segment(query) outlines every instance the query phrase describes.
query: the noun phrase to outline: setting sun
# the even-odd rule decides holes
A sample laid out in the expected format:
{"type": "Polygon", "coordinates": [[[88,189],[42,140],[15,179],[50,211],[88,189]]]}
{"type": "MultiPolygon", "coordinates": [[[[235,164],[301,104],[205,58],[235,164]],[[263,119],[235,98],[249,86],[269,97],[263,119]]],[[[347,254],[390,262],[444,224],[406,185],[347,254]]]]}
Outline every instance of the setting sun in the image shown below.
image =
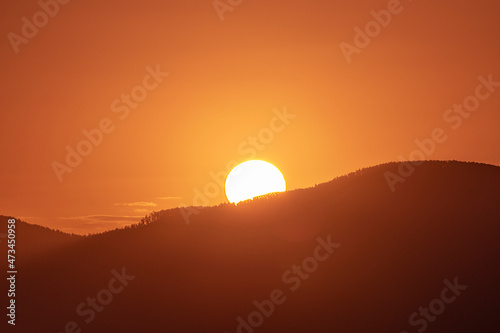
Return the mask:
{"type": "Polygon", "coordinates": [[[225,186],[225,190],[226,196],[229,202],[234,203],[253,198],[257,196],[275,192],[286,191],[286,183],[283,175],[277,167],[267,162],[259,160],[251,160],[241,163],[230,171],[226,179],[225,186]]]}

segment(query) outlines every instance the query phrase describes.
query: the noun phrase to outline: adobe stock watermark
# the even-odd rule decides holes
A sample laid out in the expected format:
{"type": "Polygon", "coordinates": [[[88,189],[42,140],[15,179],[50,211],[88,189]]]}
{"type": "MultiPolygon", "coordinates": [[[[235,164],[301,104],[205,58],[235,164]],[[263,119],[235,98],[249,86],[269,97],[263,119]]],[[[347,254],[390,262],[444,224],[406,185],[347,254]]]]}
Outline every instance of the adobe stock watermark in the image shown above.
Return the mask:
{"type": "MultiPolygon", "coordinates": [[[[268,126],[263,128],[255,135],[249,136],[237,146],[237,152],[247,160],[255,159],[259,151],[263,151],[274,139],[276,135],[284,130],[297,115],[288,113],[286,106],[281,111],[276,108],[272,111],[274,115],[270,120],[268,126]]],[[[201,190],[197,187],[193,189],[194,194],[191,206],[187,207],[185,204],[181,204],[180,210],[187,225],[190,223],[190,216],[199,214],[199,209],[192,206],[199,207],[208,205],[212,199],[218,196],[224,188],[225,179],[227,175],[233,168],[239,164],[236,160],[231,160],[226,165],[226,169],[215,173],[210,171],[209,175],[213,181],[205,184],[201,190]]]]}
{"type": "MultiPolygon", "coordinates": [[[[333,252],[341,246],[341,244],[332,242],[330,234],[325,240],[320,237],[315,238],[318,244],[314,250],[312,256],[307,257],[298,265],[293,265],[282,274],[281,280],[288,288],[288,292],[294,292],[298,290],[303,282],[311,277],[311,275],[317,271],[320,262],[324,262],[329,259],[333,252]]],[[[245,317],[240,316],[236,318],[238,325],[236,329],[236,333],[252,333],[264,324],[265,319],[272,316],[278,305],[282,305],[287,301],[287,297],[282,289],[274,289],[269,293],[269,298],[262,301],[253,300],[252,304],[256,308],[245,317]]]]}
{"type": "Polygon", "coordinates": [[[378,11],[372,10],[369,12],[374,19],[369,21],[364,25],[364,30],[357,26],[354,27],[355,35],[353,39],[353,45],[346,42],[341,42],[339,46],[348,64],[352,63],[352,58],[353,54],[360,54],[362,50],[369,46],[373,39],[379,36],[384,28],[387,28],[391,22],[394,16],[399,15],[404,9],[404,8],[400,0],[389,0],[387,4],[387,9],[383,9],[378,11]]]}
{"type": "Polygon", "coordinates": [[[47,25],[49,21],[59,13],[60,5],[68,4],[71,0],[41,0],[37,2],[40,9],[32,15],[31,19],[25,16],[21,18],[22,25],[20,29],[20,35],[13,32],[8,32],[7,37],[15,53],[19,54],[19,46],[23,44],[28,44],[29,41],[38,35],[39,30],[47,25]]]}
{"type": "MultiPolygon", "coordinates": [[[[398,158],[400,162],[398,166],[398,174],[388,171],[384,172],[384,176],[388,185],[392,192],[396,190],[395,186],[399,183],[404,183],[415,171],[415,167],[420,165],[429,157],[434,154],[438,145],[442,144],[448,140],[448,136],[445,129],[437,127],[431,131],[430,137],[420,140],[416,139],[414,142],[418,148],[412,151],[407,159],[400,155],[398,158]]],[[[500,82],[493,81],[493,74],[489,74],[486,79],[483,75],[478,77],[479,83],[476,87],[473,94],[465,97],[462,103],[456,103],[450,108],[444,111],[442,118],[453,130],[458,130],[462,125],[464,120],[470,118],[471,114],[479,108],[481,103],[487,100],[495,92],[497,87],[500,87],[500,82]]]]}
{"type": "MultiPolygon", "coordinates": [[[[125,267],[123,267],[120,273],[114,269],[110,272],[113,276],[109,281],[107,287],[98,291],[95,297],[88,297],[76,307],[76,314],[88,325],[95,319],[97,314],[103,311],[105,307],[111,303],[116,295],[120,294],[129,284],[129,281],[135,280],[135,276],[127,275],[125,271],[125,267]]],[[[65,325],[63,331],[59,331],[56,333],[81,333],[82,331],[81,325],[75,321],[68,321],[65,325]]]]}
{"type": "Polygon", "coordinates": [[[224,17],[224,13],[229,12],[233,12],[236,7],[240,5],[244,1],[242,0],[224,0],[226,1],[220,0],[216,0],[214,1],[213,2],[213,6],[221,22],[223,22],[225,18],[224,17]]]}
{"type": "MultiPolygon", "coordinates": [[[[451,304],[467,289],[467,285],[460,285],[458,282],[458,277],[455,277],[453,283],[446,279],[443,282],[446,287],[442,289],[439,297],[430,301],[428,307],[420,307],[417,312],[413,312],[409,317],[408,321],[411,326],[417,328],[417,332],[420,333],[424,332],[428,327],[429,323],[435,322],[438,317],[446,311],[446,306],[451,304]]],[[[403,331],[399,333],[410,333],[407,331],[403,331]]]]}
{"type": "MultiPolygon", "coordinates": [[[[55,161],[52,162],[51,166],[59,182],[63,182],[63,175],[71,172],[82,163],[84,158],[89,156],[93,152],[94,148],[102,144],[105,134],[110,134],[115,130],[116,126],[112,119],[108,118],[102,118],[99,122],[97,127],[89,130],[85,129],[82,132],[83,138],[73,147],[69,145],[66,146],[66,152],[65,164],[55,161]]],[[[147,73],[143,78],[142,83],[133,87],[129,94],[124,94],[112,101],[110,108],[113,113],[117,114],[119,119],[122,121],[129,117],[131,111],[137,108],[141,102],[145,100],[150,92],[157,88],[170,73],[161,71],[159,63],[154,69],[148,65],[145,69],[147,73]]]]}

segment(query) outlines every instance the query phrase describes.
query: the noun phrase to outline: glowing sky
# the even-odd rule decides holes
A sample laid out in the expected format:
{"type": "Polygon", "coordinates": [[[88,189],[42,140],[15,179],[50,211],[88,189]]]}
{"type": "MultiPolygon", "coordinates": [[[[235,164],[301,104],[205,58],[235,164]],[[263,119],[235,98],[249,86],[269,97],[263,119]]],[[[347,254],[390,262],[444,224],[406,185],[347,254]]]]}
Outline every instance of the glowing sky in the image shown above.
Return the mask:
{"type": "Polygon", "coordinates": [[[208,183],[221,183],[229,164],[255,158],[271,162],[285,174],[288,189],[312,186],[359,168],[408,157],[417,147],[415,140],[429,139],[434,128],[442,128],[447,136],[427,158],[466,160],[500,164],[500,87],[479,88],[483,98],[473,112],[464,112],[459,121],[453,107],[475,93],[481,77],[500,83],[500,3],[492,0],[442,2],[425,0],[401,1],[245,1],[217,12],[212,1],[119,1],[95,2],[75,1],[46,8],[53,14],[44,24],[37,1],[23,2],[8,0],[1,2],[1,65],[0,134],[1,172],[0,213],[72,232],[95,232],[129,224],[151,211],[196,203],[213,205],[225,201],[223,185],[206,200],[199,199],[208,183]],[[67,146],[74,150],[79,149],[89,155],[72,159],[74,167],[67,166],[67,146]],[[377,16],[385,26],[369,23],[368,39],[355,35],[377,16]],[[34,14],[41,26],[36,33],[25,27],[23,17],[32,23],[34,14]],[[58,176],[54,169],[54,161],[73,170],[58,176]],[[348,57],[340,46],[348,44],[358,49],[348,57]],[[383,15],[382,9],[391,12],[390,23],[383,15]],[[89,146],[82,142],[90,137],[97,143],[89,146]]]}

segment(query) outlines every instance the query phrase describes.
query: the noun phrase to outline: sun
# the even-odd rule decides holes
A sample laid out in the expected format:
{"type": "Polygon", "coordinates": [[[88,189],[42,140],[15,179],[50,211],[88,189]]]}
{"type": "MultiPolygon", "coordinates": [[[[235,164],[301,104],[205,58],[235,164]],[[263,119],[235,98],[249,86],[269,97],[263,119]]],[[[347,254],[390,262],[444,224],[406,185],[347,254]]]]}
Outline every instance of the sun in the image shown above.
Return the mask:
{"type": "Polygon", "coordinates": [[[283,175],[278,168],[270,163],[260,160],[251,160],[242,163],[233,168],[229,173],[226,179],[225,186],[225,191],[228,202],[235,203],[269,193],[276,192],[281,192],[286,190],[286,183],[283,175]]]}

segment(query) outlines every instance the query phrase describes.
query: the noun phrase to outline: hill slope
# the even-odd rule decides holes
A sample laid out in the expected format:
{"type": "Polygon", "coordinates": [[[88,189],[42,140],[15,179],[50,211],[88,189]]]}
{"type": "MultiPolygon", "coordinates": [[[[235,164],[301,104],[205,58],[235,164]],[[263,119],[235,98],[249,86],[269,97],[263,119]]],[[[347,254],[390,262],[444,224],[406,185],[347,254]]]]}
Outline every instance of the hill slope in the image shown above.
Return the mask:
{"type": "Polygon", "coordinates": [[[186,224],[180,209],[159,212],[151,224],[137,228],[114,231],[81,239],[67,244],[62,249],[40,257],[20,269],[16,332],[65,332],[65,325],[76,332],[178,332],[419,332],[500,332],[498,309],[500,270],[497,260],[500,256],[500,168],[483,164],[452,162],[426,162],[392,192],[384,176],[385,171],[397,172],[398,163],[390,163],[362,170],[310,189],[298,190],[245,202],[235,207],[229,204],[204,209],[186,224]]]}

